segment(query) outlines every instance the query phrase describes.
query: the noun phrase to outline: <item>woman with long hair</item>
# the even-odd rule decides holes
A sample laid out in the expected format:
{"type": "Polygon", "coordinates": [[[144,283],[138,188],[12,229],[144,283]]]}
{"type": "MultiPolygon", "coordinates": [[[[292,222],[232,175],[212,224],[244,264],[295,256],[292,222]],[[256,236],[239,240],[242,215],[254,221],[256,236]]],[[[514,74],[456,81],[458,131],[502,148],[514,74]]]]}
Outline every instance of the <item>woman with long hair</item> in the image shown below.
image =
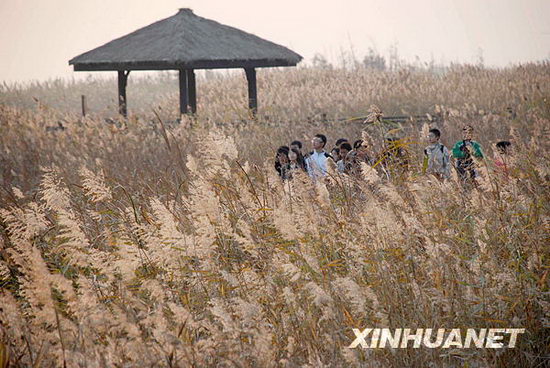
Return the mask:
{"type": "Polygon", "coordinates": [[[289,151],[288,155],[289,161],[289,169],[290,173],[295,170],[301,170],[305,172],[307,172],[307,170],[305,160],[301,152],[295,148],[293,148],[289,151]]]}

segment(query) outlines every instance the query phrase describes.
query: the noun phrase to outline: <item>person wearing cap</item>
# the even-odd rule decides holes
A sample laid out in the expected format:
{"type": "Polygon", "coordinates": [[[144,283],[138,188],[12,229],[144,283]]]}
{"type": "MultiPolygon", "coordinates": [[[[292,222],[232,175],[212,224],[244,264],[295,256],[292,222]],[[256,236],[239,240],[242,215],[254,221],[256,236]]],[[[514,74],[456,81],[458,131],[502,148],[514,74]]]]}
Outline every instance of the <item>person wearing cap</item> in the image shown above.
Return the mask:
{"type": "Polygon", "coordinates": [[[307,168],[308,173],[314,180],[326,176],[327,174],[327,160],[332,159],[331,155],[324,150],[327,140],[326,136],[322,134],[317,134],[312,138],[312,142],[313,150],[309,154],[306,160],[307,168]]]}
{"type": "Polygon", "coordinates": [[[463,127],[463,140],[457,141],[452,150],[452,154],[455,159],[455,167],[460,178],[463,183],[471,182],[475,182],[475,178],[479,175],[476,169],[476,163],[474,162],[474,158],[483,159],[484,157],[480,144],[473,140],[473,133],[474,129],[470,124],[463,127]]]}

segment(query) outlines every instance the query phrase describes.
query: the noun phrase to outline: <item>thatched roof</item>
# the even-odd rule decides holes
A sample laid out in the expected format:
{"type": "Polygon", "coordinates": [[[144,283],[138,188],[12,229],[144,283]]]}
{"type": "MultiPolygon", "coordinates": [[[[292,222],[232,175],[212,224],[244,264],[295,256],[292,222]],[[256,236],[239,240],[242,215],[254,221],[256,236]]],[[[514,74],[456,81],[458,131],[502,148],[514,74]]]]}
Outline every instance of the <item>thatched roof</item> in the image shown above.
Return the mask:
{"type": "Polygon", "coordinates": [[[294,66],[302,59],[300,55],[284,47],[232,27],[195,15],[191,9],[180,9],[176,15],[159,21],[69,60],[69,64],[74,66],[74,71],[127,70],[195,69],[290,66],[294,66]]]}

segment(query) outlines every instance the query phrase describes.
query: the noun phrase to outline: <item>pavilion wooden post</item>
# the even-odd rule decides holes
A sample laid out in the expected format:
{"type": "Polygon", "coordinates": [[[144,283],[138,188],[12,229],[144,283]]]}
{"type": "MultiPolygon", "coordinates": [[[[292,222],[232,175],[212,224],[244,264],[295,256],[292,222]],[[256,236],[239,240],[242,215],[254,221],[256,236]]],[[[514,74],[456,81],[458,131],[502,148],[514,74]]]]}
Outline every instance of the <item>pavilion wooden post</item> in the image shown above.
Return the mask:
{"type": "Polygon", "coordinates": [[[119,114],[126,118],[127,116],[127,102],[126,93],[127,79],[130,71],[118,70],[118,90],[119,110],[119,114]]]}
{"type": "Polygon", "coordinates": [[[83,117],[87,116],[86,115],[87,110],[86,101],[86,97],[85,95],[81,95],[81,112],[83,117]]]}
{"type": "Polygon", "coordinates": [[[195,74],[193,69],[189,69],[188,71],[187,69],[187,78],[188,98],[189,104],[191,111],[191,113],[195,114],[197,110],[196,97],[196,81],[195,74]]]}
{"type": "Polygon", "coordinates": [[[246,77],[248,82],[248,91],[249,101],[248,105],[251,112],[253,116],[256,116],[258,107],[257,104],[257,89],[256,76],[256,72],[254,68],[245,68],[246,77]]]}
{"type": "Polygon", "coordinates": [[[184,69],[180,69],[179,72],[179,86],[180,100],[179,98],[180,106],[180,114],[187,114],[188,110],[188,84],[187,71],[184,69]]]}

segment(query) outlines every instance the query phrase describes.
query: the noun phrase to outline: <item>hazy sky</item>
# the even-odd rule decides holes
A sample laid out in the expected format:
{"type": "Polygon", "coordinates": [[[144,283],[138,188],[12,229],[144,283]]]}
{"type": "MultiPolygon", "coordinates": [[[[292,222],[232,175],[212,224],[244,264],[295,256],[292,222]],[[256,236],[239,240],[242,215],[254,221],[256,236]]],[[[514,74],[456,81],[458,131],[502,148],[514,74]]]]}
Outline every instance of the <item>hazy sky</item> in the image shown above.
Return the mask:
{"type": "Polygon", "coordinates": [[[180,7],[191,7],[197,15],[239,28],[290,48],[310,60],[317,51],[336,62],[342,50],[349,52],[353,49],[357,58],[361,59],[370,46],[384,55],[388,55],[389,46],[396,45],[402,58],[413,61],[417,55],[422,61],[451,62],[477,62],[481,48],[486,65],[503,66],[513,63],[546,59],[550,59],[550,0],[345,0],[335,1],[313,0],[229,0],[100,0],[86,1],[64,0],[0,0],[0,81],[25,81],[58,77],[87,76],[82,72],[73,73],[68,64],[69,59],[153,22],[174,15],[180,7]]]}

